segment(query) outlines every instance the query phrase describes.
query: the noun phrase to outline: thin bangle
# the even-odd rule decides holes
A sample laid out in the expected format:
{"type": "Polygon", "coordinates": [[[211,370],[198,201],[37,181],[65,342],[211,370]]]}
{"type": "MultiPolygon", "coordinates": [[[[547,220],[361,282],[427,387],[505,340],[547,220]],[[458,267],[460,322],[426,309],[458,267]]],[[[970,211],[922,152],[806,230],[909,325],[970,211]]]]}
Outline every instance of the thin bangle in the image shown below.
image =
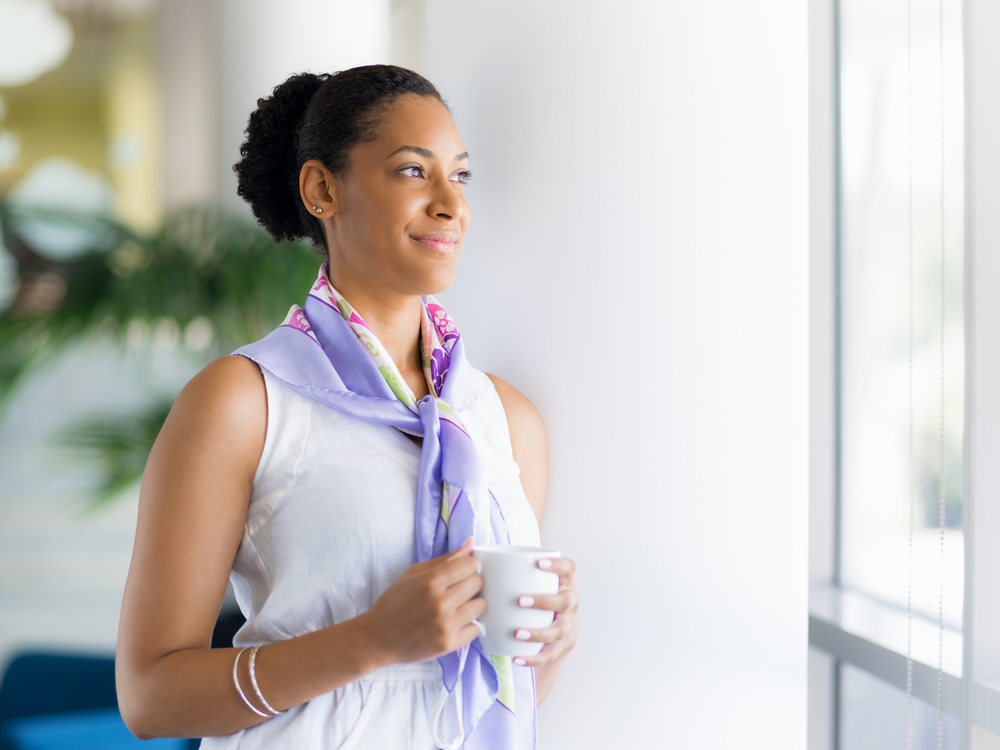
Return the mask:
{"type": "Polygon", "coordinates": [[[252,648],[249,657],[249,673],[252,685],[258,698],[267,711],[271,712],[271,716],[277,716],[285,712],[275,710],[265,699],[259,687],[255,672],[255,663],[256,655],[261,646],[257,645],[252,648]]]}
{"type": "Polygon", "coordinates": [[[248,699],[239,683],[238,672],[238,666],[239,660],[242,654],[251,647],[246,647],[239,651],[234,662],[233,673],[233,683],[240,697],[247,706],[256,714],[266,719],[271,718],[271,716],[257,709],[248,699]]]}

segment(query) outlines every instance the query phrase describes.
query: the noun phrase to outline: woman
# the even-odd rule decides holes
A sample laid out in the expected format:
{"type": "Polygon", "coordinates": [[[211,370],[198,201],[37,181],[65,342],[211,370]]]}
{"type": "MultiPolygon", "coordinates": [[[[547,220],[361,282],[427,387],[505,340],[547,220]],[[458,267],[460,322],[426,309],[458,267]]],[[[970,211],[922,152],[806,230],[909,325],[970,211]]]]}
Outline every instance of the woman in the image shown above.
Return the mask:
{"type": "Polygon", "coordinates": [[[441,96],[425,78],[394,66],[366,66],[329,76],[295,75],[257,103],[237,167],[240,192],[264,227],[279,241],[309,237],[327,258],[303,309],[294,307],[284,325],[261,341],[210,364],[185,387],[158,437],[144,473],[135,546],[123,603],[117,658],[119,699],[123,717],[137,737],[204,736],[203,748],[533,747],[535,707],[546,697],[578,633],[573,563],[566,558],[538,563],[560,574],[560,594],[522,598],[520,604],[557,613],[551,628],[519,631],[516,637],[546,644],[538,656],[511,661],[483,654],[474,620],[485,611],[471,545],[486,542],[537,545],[546,487],[545,431],[536,408],[510,385],[471,368],[448,314],[427,295],[449,288],[470,216],[464,193],[469,177],[468,156],[441,96]],[[241,649],[208,648],[230,574],[247,622],[234,641],[241,649]]]}

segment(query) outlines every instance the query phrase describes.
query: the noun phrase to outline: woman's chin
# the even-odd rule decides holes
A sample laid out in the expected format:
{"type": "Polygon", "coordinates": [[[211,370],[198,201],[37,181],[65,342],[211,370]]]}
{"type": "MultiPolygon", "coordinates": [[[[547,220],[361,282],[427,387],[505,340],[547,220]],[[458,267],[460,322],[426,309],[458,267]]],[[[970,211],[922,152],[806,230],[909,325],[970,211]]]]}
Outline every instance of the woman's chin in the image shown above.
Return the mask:
{"type": "Polygon", "coordinates": [[[454,266],[447,269],[436,269],[432,272],[418,275],[414,274],[414,278],[420,279],[419,283],[415,285],[419,295],[433,295],[441,293],[449,289],[454,282],[456,271],[454,266]]]}

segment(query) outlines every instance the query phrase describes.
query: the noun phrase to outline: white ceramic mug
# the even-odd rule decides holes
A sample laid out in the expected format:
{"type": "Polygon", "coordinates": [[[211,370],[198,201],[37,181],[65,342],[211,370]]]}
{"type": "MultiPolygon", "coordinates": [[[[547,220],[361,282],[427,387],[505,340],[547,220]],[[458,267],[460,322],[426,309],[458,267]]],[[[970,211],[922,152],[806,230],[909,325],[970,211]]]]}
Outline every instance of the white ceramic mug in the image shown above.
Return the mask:
{"type": "Polygon", "coordinates": [[[473,547],[473,554],[479,564],[479,573],[483,579],[482,597],[486,599],[488,607],[483,616],[474,622],[479,626],[484,645],[491,654],[514,656],[534,656],[540,652],[545,644],[516,640],[513,635],[517,628],[535,629],[548,627],[554,619],[555,612],[519,607],[518,598],[523,595],[549,595],[559,593],[559,577],[557,573],[538,569],[537,560],[562,557],[559,551],[537,547],[502,545],[483,545],[473,547]]]}

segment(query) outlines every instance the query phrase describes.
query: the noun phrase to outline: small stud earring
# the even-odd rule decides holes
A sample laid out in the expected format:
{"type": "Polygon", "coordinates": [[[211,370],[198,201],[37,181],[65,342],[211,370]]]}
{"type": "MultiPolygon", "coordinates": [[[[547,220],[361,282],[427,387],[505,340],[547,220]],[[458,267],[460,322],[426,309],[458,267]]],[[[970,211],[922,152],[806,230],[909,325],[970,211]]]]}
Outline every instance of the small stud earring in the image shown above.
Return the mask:
{"type": "Polygon", "coordinates": [[[322,208],[319,208],[315,206],[313,206],[313,210],[317,212],[318,213],[322,213],[322,208]]]}

